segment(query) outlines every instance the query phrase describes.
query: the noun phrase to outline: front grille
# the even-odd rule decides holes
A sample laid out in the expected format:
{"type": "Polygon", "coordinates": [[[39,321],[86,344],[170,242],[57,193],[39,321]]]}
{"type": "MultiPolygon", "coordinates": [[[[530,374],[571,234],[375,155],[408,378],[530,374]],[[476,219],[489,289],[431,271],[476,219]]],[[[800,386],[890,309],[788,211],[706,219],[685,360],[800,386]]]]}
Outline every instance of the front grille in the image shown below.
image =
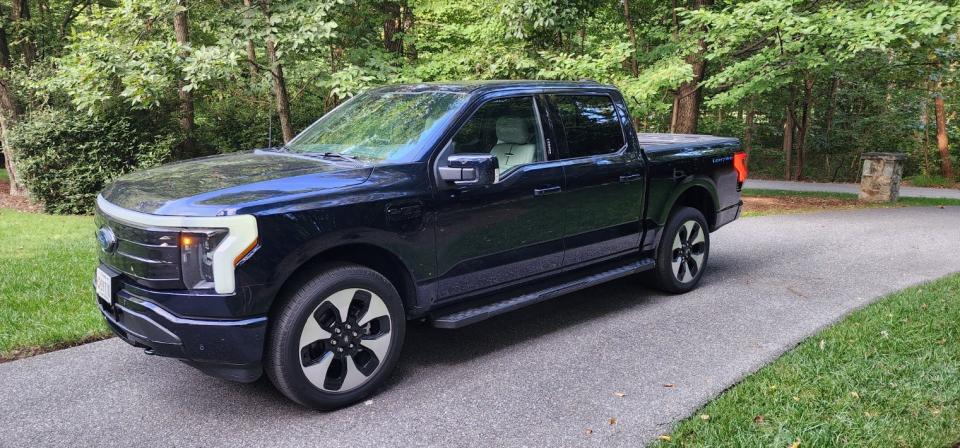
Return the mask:
{"type": "Polygon", "coordinates": [[[117,220],[103,213],[98,209],[95,218],[95,223],[98,229],[105,226],[111,229],[117,240],[117,246],[110,252],[99,250],[99,258],[102,263],[121,273],[134,283],[153,289],[183,289],[180,268],[179,232],[171,230],[138,225],[117,220]]]}

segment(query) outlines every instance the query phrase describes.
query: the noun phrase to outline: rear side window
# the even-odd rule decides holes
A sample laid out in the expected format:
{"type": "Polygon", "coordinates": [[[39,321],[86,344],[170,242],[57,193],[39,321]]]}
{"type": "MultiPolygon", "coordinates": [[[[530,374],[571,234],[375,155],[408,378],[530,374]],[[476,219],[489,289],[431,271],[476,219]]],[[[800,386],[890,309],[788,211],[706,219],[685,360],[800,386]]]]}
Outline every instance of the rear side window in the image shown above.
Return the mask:
{"type": "Polygon", "coordinates": [[[607,96],[597,95],[551,95],[550,99],[559,117],[567,143],[568,151],[565,158],[572,158],[612,153],[621,149],[625,143],[623,132],[617,113],[611,99],[607,96]]]}

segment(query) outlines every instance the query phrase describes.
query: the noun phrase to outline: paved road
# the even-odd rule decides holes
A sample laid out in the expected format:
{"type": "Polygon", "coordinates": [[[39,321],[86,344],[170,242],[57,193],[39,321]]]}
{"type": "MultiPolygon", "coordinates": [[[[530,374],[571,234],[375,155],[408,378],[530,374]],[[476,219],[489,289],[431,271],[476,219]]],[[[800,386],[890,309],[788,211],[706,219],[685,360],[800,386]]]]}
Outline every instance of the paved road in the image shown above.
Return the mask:
{"type": "Polygon", "coordinates": [[[409,331],[405,354],[393,379],[371,402],[332,413],[313,413],[287,402],[265,382],[242,386],[207,377],[176,361],[147,356],[115,339],[0,365],[0,446],[471,446],[638,446],[653,439],[716,395],[814,332],[883,294],[960,270],[960,207],[878,209],[742,219],[715,234],[709,269],[700,290],[672,298],[639,288],[632,278],[586,290],[457,331],[445,331],[414,325],[409,331]],[[607,423],[610,417],[619,419],[614,427],[607,423]]]}
{"type": "MultiPolygon", "coordinates": [[[[860,190],[859,184],[843,183],[824,183],[798,182],[752,179],[748,179],[745,183],[745,188],[760,189],[768,189],[796,191],[833,192],[858,194],[860,190]]],[[[960,199],[960,190],[956,189],[911,187],[905,186],[901,186],[900,191],[900,196],[907,197],[949,198],[956,199],[960,199]]]]}

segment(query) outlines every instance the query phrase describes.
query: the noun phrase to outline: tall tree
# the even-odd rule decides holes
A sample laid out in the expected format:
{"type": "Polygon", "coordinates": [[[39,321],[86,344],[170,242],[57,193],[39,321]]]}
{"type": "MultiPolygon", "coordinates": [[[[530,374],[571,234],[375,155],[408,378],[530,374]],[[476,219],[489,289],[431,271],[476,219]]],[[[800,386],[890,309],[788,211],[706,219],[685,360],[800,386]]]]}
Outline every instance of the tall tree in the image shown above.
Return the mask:
{"type": "MultiPolygon", "coordinates": [[[[247,57],[249,68],[249,76],[252,80],[257,78],[259,75],[259,66],[257,62],[255,44],[252,38],[248,38],[245,42],[247,57]]],[[[243,0],[244,8],[243,15],[246,21],[252,21],[253,11],[253,5],[252,0],[243,0]]]]}
{"type": "Polygon", "coordinates": [[[417,51],[414,39],[414,29],[416,21],[414,12],[408,2],[404,2],[402,16],[402,28],[404,36],[403,43],[403,52],[409,61],[415,61],[417,58],[417,51]]]}
{"type": "Polygon", "coordinates": [[[943,174],[951,183],[956,180],[953,170],[949,149],[949,143],[948,139],[945,107],[945,103],[942,93],[938,92],[935,96],[934,105],[935,103],[935,111],[937,130],[937,144],[941,159],[941,169],[943,174]]]}
{"type": "MultiPolygon", "coordinates": [[[[180,129],[183,134],[183,140],[181,144],[179,158],[184,159],[198,156],[194,139],[195,116],[192,89],[188,80],[181,77],[178,81],[179,111],[180,115],[179,120],[180,129]]],[[[187,0],[177,0],[177,8],[173,20],[174,31],[176,40],[180,47],[180,57],[185,58],[189,56],[190,48],[190,39],[188,23],[187,0]]]]}
{"type": "MultiPolygon", "coordinates": [[[[693,78],[680,86],[675,93],[673,107],[674,111],[672,116],[671,133],[692,134],[697,132],[697,128],[703,96],[702,83],[705,75],[707,62],[705,58],[706,42],[704,38],[700,37],[697,42],[695,51],[687,56],[687,62],[691,65],[693,72],[693,78]]],[[[713,0],[694,0],[693,10],[703,9],[713,4],[713,0]]]]}
{"type": "MultiPolygon", "coordinates": [[[[290,101],[283,70],[283,65],[278,56],[275,38],[272,34],[268,34],[266,41],[266,51],[269,62],[277,113],[279,117],[283,139],[285,143],[293,139],[294,135],[290,111],[290,101]]],[[[262,11],[267,23],[271,24],[271,13],[269,0],[262,0],[261,5],[262,11]]]]}
{"type": "Polygon", "coordinates": [[[632,20],[630,10],[630,0],[622,0],[624,18],[627,28],[632,48],[629,60],[630,62],[631,75],[635,77],[638,75],[638,63],[636,53],[639,49],[637,47],[637,39],[636,34],[632,20]]]}
{"type": "Polygon", "coordinates": [[[384,15],[383,24],[383,36],[384,48],[390,52],[398,55],[403,53],[403,42],[398,35],[401,31],[402,20],[401,13],[401,5],[395,1],[384,1],[381,7],[384,15]]]}

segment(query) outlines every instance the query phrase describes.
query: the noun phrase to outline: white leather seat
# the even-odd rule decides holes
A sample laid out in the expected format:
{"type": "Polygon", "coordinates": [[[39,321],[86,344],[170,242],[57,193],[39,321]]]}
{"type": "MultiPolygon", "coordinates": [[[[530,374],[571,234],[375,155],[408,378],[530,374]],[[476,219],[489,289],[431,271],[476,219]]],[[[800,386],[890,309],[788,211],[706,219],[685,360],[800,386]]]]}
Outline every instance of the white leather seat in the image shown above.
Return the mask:
{"type": "Polygon", "coordinates": [[[499,117],[496,122],[496,132],[498,143],[491,149],[490,153],[496,156],[499,163],[500,171],[504,172],[515,166],[535,162],[536,145],[530,142],[532,137],[526,119],[515,117],[499,117]]]}

